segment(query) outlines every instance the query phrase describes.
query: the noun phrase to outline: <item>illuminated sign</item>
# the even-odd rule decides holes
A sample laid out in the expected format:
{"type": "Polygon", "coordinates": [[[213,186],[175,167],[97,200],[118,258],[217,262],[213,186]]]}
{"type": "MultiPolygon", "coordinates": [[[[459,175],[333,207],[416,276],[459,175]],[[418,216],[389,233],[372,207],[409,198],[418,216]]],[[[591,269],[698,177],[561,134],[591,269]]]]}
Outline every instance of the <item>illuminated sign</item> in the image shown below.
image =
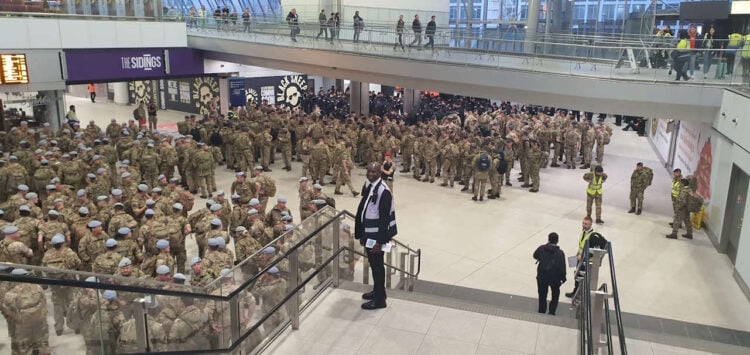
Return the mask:
{"type": "Polygon", "coordinates": [[[750,1],[733,1],[731,4],[731,9],[730,14],[735,15],[750,14],[750,1]]]}
{"type": "Polygon", "coordinates": [[[26,54],[0,54],[0,64],[2,68],[0,72],[0,84],[29,84],[29,79],[26,58],[26,54]]]}

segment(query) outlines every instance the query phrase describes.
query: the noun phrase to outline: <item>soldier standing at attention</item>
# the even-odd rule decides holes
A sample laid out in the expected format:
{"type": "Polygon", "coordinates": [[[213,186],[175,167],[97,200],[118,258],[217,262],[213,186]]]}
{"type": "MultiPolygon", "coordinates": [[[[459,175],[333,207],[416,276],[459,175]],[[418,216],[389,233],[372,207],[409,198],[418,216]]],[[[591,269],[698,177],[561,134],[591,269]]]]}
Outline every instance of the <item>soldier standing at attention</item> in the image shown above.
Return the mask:
{"type": "Polygon", "coordinates": [[[672,224],[672,233],[665,236],[670,239],[677,239],[677,231],[684,222],[687,233],[682,236],[688,239],[692,239],[692,224],[690,220],[690,213],[688,209],[688,200],[692,191],[689,186],[689,180],[683,178],[680,182],[680,188],[679,193],[673,202],[674,210],[674,216],[672,224]]]}
{"type": "Polygon", "coordinates": [[[454,179],[458,165],[458,161],[460,154],[460,149],[456,143],[453,137],[448,140],[448,144],[443,148],[443,161],[442,172],[443,182],[440,186],[449,186],[452,188],[454,185],[454,179]]]}
{"type": "Polygon", "coordinates": [[[512,186],[512,183],[510,181],[511,173],[514,163],[515,157],[515,153],[513,148],[513,144],[512,140],[508,139],[505,143],[505,148],[503,151],[504,157],[507,164],[507,168],[505,173],[500,178],[501,182],[504,178],[506,186],[512,186]]]}
{"type": "Polygon", "coordinates": [[[651,185],[653,177],[653,173],[651,169],[643,166],[643,162],[638,162],[631,176],[630,199],[631,208],[627,213],[635,213],[636,215],[640,215],[642,211],[644,192],[647,187],[651,185]]]}
{"type": "MultiPolygon", "coordinates": [[[[548,158],[548,154],[545,154],[539,147],[539,143],[536,141],[531,141],[531,145],[527,151],[528,178],[533,181],[530,185],[531,189],[530,188],[529,192],[535,193],[539,191],[540,181],[540,169],[542,165],[546,165],[546,159],[548,158]]],[[[522,185],[523,188],[527,186],[522,185]]]]}
{"type": "Polygon", "coordinates": [[[310,167],[313,183],[318,183],[324,186],[325,184],[324,180],[328,167],[328,158],[330,155],[330,150],[321,137],[311,149],[312,154],[311,155],[310,167]]]}
{"type": "Polygon", "coordinates": [[[591,217],[592,204],[596,202],[596,218],[595,223],[599,224],[603,224],[604,222],[601,218],[602,190],[602,184],[607,180],[607,175],[601,166],[596,166],[593,172],[584,173],[583,179],[589,184],[586,190],[587,194],[587,205],[586,209],[588,217],[591,217]]]}
{"type": "Polygon", "coordinates": [[[282,156],[285,166],[283,169],[287,171],[291,171],[292,149],[291,134],[286,126],[283,126],[277,137],[282,156]]]}
{"type": "Polygon", "coordinates": [[[213,158],[208,146],[203,143],[198,143],[200,150],[195,154],[193,163],[196,168],[198,180],[198,184],[200,188],[201,198],[208,198],[212,197],[211,191],[213,191],[211,181],[212,181],[211,176],[212,167],[214,163],[213,158]]]}
{"type": "Polygon", "coordinates": [[[681,189],[681,184],[682,176],[681,169],[674,169],[673,174],[673,178],[671,192],[671,196],[673,204],[673,212],[676,213],[675,201],[679,194],[681,189]]]}
{"type": "Polygon", "coordinates": [[[572,124],[566,131],[564,137],[565,149],[564,147],[565,159],[565,166],[569,169],[574,169],[577,156],[578,149],[578,145],[581,139],[580,135],[578,132],[578,126],[577,122],[572,122],[572,124]]]}

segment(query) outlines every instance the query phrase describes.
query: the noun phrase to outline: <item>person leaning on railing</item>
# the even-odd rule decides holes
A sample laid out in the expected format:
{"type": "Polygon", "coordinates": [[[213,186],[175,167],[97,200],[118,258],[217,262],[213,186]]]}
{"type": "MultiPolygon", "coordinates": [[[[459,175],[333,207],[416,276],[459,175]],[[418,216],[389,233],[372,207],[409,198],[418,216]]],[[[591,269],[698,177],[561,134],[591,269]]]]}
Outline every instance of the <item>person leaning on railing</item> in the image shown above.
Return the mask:
{"type": "Polygon", "coordinates": [[[354,31],[353,42],[358,44],[359,40],[360,34],[364,27],[364,21],[360,15],[359,16],[359,11],[355,11],[355,15],[353,17],[353,25],[354,31]]]}
{"type": "Polygon", "coordinates": [[[715,29],[712,25],[709,30],[704,35],[701,45],[701,47],[703,50],[702,56],[703,60],[703,78],[707,80],[709,70],[711,65],[712,58],[715,52],[711,50],[718,48],[718,44],[714,39],[715,29]]]}

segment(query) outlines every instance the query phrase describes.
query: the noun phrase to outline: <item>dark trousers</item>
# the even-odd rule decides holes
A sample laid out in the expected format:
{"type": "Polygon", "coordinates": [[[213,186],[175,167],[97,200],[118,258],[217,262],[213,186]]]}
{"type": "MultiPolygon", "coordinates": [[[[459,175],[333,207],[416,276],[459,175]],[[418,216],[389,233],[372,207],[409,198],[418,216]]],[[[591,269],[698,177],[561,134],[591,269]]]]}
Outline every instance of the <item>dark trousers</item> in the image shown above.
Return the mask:
{"type": "Polygon", "coordinates": [[[90,94],[90,98],[92,102],[95,102],[96,97],[96,93],[95,92],[91,92],[90,94]]]}
{"type": "Polygon", "coordinates": [[[325,39],[328,40],[328,30],[326,26],[321,26],[319,30],[319,32],[316,37],[316,41],[323,33],[325,35],[325,39]]]}
{"type": "Polygon", "coordinates": [[[403,49],[404,47],[402,39],[402,35],[403,34],[399,33],[397,35],[397,40],[395,44],[394,45],[394,49],[396,49],[398,44],[403,49]]]}
{"type": "Polygon", "coordinates": [[[428,47],[432,47],[430,48],[434,49],[434,35],[427,35],[428,41],[426,45],[425,43],[425,48],[428,47]]]}
{"type": "Polygon", "coordinates": [[[366,249],[369,264],[372,272],[373,280],[373,301],[380,303],[386,301],[385,279],[384,256],[384,252],[372,253],[366,249]]]}
{"type": "Polygon", "coordinates": [[[538,313],[545,313],[547,310],[547,304],[546,300],[549,288],[551,290],[551,299],[549,303],[549,314],[555,315],[558,304],[560,293],[560,281],[556,280],[550,280],[538,277],[537,280],[539,300],[539,304],[538,313]]]}
{"type": "Polygon", "coordinates": [[[689,80],[689,75],[688,77],[686,67],[689,57],[687,56],[678,57],[674,59],[673,68],[676,72],[676,76],[675,80],[679,81],[681,77],[685,81],[689,80]]]}

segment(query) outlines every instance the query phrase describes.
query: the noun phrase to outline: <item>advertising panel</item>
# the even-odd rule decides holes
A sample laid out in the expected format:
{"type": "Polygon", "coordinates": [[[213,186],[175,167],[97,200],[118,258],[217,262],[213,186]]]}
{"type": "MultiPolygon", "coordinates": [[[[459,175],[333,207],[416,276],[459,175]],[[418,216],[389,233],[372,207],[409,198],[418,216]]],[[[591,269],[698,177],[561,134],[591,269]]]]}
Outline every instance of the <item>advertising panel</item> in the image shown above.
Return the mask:
{"type": "Polygon", "coordinates": [[[677,145],[674,162],[674,168],[678,168],[682,170],[683,176],[694,175],[697,180],[697,191],[706,201],[711,198],[710,184],[711,176],[711,167],[713,159],[713,155],[711,145],[711,128],[705,125],[681,121],[677,139],[677,145]]]}
{"type": "Polygon", "coordinates": [[[307,75],[288,75],[286,76],[260,77],[252,78],[245,78],[245,90],[246,100],[254,105],[261,104],[264,99],[271,105],[282,104],[292,108],[299,106],[302,102],[303,97],[306,93],[308,89],[308,79],[307,75]]]}
{"type": "Polygon", "coordinates": [[[233,77],[228,79],[229,92],[229,106],[234,107],[245,106],[247,101],[246,96],[245,82],[245,78],[237,77],[233,77]]]}
{"type": "Polygon", "coordinates": [[[178,76],[203,75],[203,61],[199,53],[188,48],[165,49],[161,48],[146,48],[144,49],[91,49],[69,50],[65,51],[68,84],[96,82],[127,81],[137,79],[154,79],[168,76],[173,77],[178,76]]]}
{"type": "Polygon", "coordinates": [[[669,129],[669,120],[665,119],[660,119],[654,118],[652,121],[650,137],[656,149],[656,151],[660,158],[664,161],[668,161],[669,152],[670,148],[670,141],[672,133],[669,129]]]}

